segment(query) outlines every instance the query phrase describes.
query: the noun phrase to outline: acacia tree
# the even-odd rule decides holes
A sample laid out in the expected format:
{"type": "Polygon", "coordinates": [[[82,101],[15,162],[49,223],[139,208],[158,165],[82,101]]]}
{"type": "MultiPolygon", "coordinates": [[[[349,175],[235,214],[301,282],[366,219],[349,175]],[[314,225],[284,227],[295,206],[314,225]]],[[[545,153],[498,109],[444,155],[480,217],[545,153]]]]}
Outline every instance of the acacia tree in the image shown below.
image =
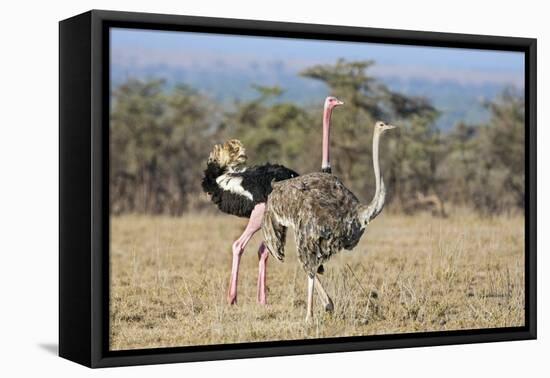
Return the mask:
{"type": "Polygon", "coordinates": [[[427,192],[437,183],[433,179],[439,151],[436,147],[440,137],[433,123],[438,114],[425,98],[408,96],[392,91],[366,72],[375,63],[371,61],[357,61],[351,62],[341,59],[332,65],[318,65],[304,70],[301,74],[306,77],[322,81],[329,87],[331,93],[344,101],[346,105],[333,120],[333,132],[331,143],[334,150],[334,170],[353,190],[366,196],[368,191],[373,190],[374,186],[372,180],[364,180],[373,176],[372,165],[367,163],[367,157],[371,155],[371,138],[375,121],[382,120],[401,126],[392,136],[383,141],[384,158],[381,163],[387,179],[400,196],[407,196],[412,191],[419,190],[427,192]]]}
{"type": "Polygon", "coordinates": [[[491,118],[487,125],[481,127],[479,133],[479,140],[477,148],[479,163],[479,169],[475,178],[472,190],[472,199],[475,207],[486,213],[497,213],[514,211],[518,209],[524,209],[525,193],[525,109],[524,98],[515,95],[510,91],[505,91],[498,99],[488,104],[491,114],[491,118]]]}
{"type": "Polygon", "coordinates": [[[448,152],[438,165],[437,175],[444,183],[442,190],[447,201],[450,201],[458,205],[467,206],[472,204],[472,184],[476,178],[479,165],[479,158],[478,154],[479,142],[479,130],[478,126],[462,123],[458,123],[442,141],[443,148],[448,152]]]}
{"type": "Polygon", "coordinates": [[[524,208],[525,188],[525,131],[524,98],[506,90],[499,98],[487,104],[491,114],[489,121],[485,124],[479,125],[458,124],[452,132],[444,140],[445,148],[448,152],[444,160],[440,163],[438,174],[446,180],[445,192],[449,200],[455,203],[475,208],[478,212],[488,215],[517,211],[524,208]]]}
{"type": "MultiPolygon", "coordinates": [[[[523,209],[525,194],[525,125],[524,98],[507,90],[496,100],[487,104],[491,117],[484,125],[467,125],[460,122],[450,133],[442,133],[435,125],[438,114],[424,98],[406,96],[392,91],[367,73],[373,62],[348,62],[340,59],[335,64],[313,66],[301,72],[303,76],[326,83],[332,94],[345,101],[345,106],[334,113],[331,145],[333,152],[333,171],[365,201],[374,189],[372,166],[370,162],[373,124],[379,119],[398,125],[391,138],[382,139],[382,167],[394,210],[406,209],[410,200],[435,194],[442,200],[470,207],[488,215],[523,209]]],[[[251,164],[268,162],[284,164],[302,173],[318,171],[321,158],[322,99],[317,104],[305,107],[282,100],[283,89],[276,87],[255,86],[257,97],[249,101],[235,103],[231,109],[222,112],[219,105],[188,86],[169,87],[160,80],[144,81],[130,80],[114,89],[111,104],[110,143],[110,203],[113,214],[129,212],[177,215],[208,202],[201,194],[200,181],[207,157],[214,144],[229,138],[240,138],[247,148],[251,164]]]]}
{"type": "Polygon", "coordinates": [[[389,143],[388,155],[389,161],[389,180],[395,194],[395,205],[401,208],[408,207],[420,196],[435,195],[440,198],[444,181],[437,173],[440,162],[447,152],[442,143],[442,137],[434,122],[436,115],[435,111],[427,114],[412,115],[398,122],[404,126],[389,143]]]}
{"type": "Polygon", "coordinates": [[[112,213],[137,212],[179,214],[186,208],[190,193],[197,192],[200,188],[200,171],[202,167],[196,162],[206,159],[208,151],[208,134],[213,132],[212,105],[207,99],[188,87],[180,86],[168,90],[163,81],[152,81],[146,82],[131,80],[116,89],[113,94],[110,131],[111,167],[110,171],[111,201],[111,209],[112,213]]]}
{"type": "Polygon", "coordinates": [[[239,137],[246,147],[252,163],[262,163],[269,162],[283,164],[306,172],[312,159],[308,153],[313,122],[310,115],[304,110],[295,104],[287,102],[281,102],[279,99],[283,92],[279,87],[254,86],[259,96],[252,100],[244,103],[236,104],[234,111],[227,114],[225,135],[233,137],[239,137]]]}

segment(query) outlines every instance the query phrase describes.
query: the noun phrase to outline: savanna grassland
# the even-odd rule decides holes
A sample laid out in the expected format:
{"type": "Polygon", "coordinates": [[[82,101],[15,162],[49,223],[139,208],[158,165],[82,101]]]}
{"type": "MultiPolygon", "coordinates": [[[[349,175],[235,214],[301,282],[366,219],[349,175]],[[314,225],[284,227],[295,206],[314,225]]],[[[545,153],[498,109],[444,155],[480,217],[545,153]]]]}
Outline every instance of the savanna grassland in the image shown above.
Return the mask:
{"type": "Polygon", "coordinates": [[[264,307],[256,304],[257,260],[256,250],[261,240],[261,231],[252,239],[242,260],[239,282],[238,304],[234,307],[226,304],[231,262],[230,244],[243,230],[246,220],[224,215],[188,215],[180,217],[124,216],[111,218],[111,252],[110,345],[112,350],[327,337],[516,326],[524,325],[524,244],[523,217],[482,218],[465,214],[443,219],[428,215],[408,216],[382,214],[369,228],[356,248],[352,252],[344,251],[327,263],[321,279],[336,305],[333,314],[325,313],[317,296],[315,301],[313,322],[305,323],[306,276],[296,258],[292,233],[289,238],[286,260],[282,263],[271,257],[268,261],[268,305],[264,307]]]}

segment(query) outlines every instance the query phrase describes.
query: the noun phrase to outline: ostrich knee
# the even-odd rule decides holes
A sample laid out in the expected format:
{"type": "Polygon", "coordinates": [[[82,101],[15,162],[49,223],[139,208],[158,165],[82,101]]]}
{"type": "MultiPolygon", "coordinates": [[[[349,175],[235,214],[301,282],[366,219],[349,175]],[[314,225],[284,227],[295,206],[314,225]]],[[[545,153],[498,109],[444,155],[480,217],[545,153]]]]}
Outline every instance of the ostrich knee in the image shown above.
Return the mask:
{"type": "Polygon", "coordinates": [[[240,256],[242,255],[244,251],[243,244],[239,238],[238,240],[234,241],[232,245],[232,252],[234,257],[236,256],[240,256]]]}
{"type": "Polygon", "coordinates": [[[238,239],[233,243],[232,248],[232,263],[231,276],[229,290],[227,297],[228,304],[237,304],[237,292],[238,274],[240,261],[242,254],[244,251],[242,240],[238,239]]]}
{"type": "Polygon", "coordinates": [[[269,255],[269,252],[263,243],[262,244],[258,250],[258,257],[260,262],[264,261],[263,262],[265,263],[268,259],[269,255]]]}

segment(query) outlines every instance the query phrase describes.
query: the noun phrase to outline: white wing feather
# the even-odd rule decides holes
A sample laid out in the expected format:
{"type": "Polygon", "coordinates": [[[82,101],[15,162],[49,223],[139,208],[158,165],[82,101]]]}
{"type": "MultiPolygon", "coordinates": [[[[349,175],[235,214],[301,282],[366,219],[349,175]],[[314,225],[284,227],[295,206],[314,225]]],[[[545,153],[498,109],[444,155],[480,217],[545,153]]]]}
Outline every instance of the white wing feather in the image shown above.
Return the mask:
{"type": "Polygon", "coordinates": [[[239,176],[232,175],[231,173],[227,173],[220,176],[216,179],[217,184],[224,190],[230,191],[235,194],[243,196],[253,201],[252,193],[246,190],[242,186],[242,182],[243,178],[239,176]]]}

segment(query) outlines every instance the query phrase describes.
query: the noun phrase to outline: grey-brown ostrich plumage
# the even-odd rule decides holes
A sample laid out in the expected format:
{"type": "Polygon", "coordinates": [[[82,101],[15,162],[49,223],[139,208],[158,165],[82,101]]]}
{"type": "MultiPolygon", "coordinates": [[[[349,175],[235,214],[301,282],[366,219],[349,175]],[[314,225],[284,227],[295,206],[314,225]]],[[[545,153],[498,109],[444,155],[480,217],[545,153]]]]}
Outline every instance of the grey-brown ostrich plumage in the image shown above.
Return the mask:
{"type": "Polygon", "coordinates": [[[299,260],[308,276],[308,303],[306,320],[312,316],[312,300],[314,285],[318,285],[318,291],[326,309],[332,310],[333,304],[317,277],[318,268],[334,255],[343,249],[351,250],[357,245],[367,226],[382,210],[385,200],[385,187],[380,174],[378,155],[379,140],[382,133],[394,127],[378,121],[374,127],[373,142],[373,161],[376,185],[375,194],[370,204],[362,205],[357,198],[336,176],[326,173],[312,173],[273,184],[273,189],[267,201],[262,227],[266,246],[272,255],[280,260],[284,260],[284,249],[287,227],[293,227],[299,260]]]}

